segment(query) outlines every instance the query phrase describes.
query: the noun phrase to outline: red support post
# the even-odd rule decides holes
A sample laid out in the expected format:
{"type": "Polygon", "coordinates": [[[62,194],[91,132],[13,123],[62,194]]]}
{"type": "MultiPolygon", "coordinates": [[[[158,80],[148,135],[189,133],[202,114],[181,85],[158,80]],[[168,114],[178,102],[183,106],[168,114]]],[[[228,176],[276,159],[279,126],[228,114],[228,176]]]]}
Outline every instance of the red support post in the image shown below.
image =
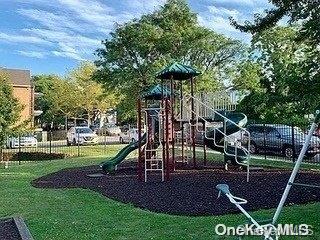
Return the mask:
{"type": "MultiPolygon", "coordinates": [[[[204,166],[208,165],[207,164],[207,155],[206,148],[205,139],[205,135],[203,137],[203,152],[204,150],[203,154],[204,156],[203,155],[204,159],[204,166]]],[[[207,123],[203,122],[203,130],[205,134],[206,129],[206,124],[207,123]]]]}
{"type": "Polygon", "coordinates": [[[191,102],[191,108],[192,114],[191,125],[192,123],[191,130],[191,137],[193,153],[193,163],[195,169],[196,167],[196,157],[195,140],[195,125],[194,127],[195,121],[195,115],[194,110],[195,112],[194,105],[194,80],[192,76],[191,81],[191,97],[192,95],[191,102]]]}
{"type": "MultiPolygon", "coordinates": [[[[165,106],[164,95],[163,88],[164,86],[163,79],[161,79],[161,111],[161,117],[162,127],[161,131],[162,137],[161,141],[162,147],[162,157],[164,168],[165,173],[167,168],[168,168],[166,160],[166,154],[165,137],[165,106]]],[[[166,181],[166,176],[165,179],[166,181]]]]}
{"type": "Polygon", "coordinates": [[[165,155],[166,161],[166,170],[165,168],[166,174],[166,180],[169,180],[170,176],[170,167],[169,150],[169,100],[167,96],[165,99],[165,122],[166,120],[165,127],[165,149],[166,157],[165,155]]]}
{"type": "Polygon", "coordinates": [[[171,171],[174,171],[175,169],[175,148],[174,150],[175,144],[175,137],[174,120],[175,122],[174,115],[175,100],[174,91],[174,85],[173,78],[171,75],[171,81],[170,86],[171,84],[171,121],[172,127],[171,131],[172,137],[172,157],[171,161],[172,165],[171,167],[171,171]]]}
{"type": "MultiPolygon", "coordinates": [[[[180,117],[181,119],[179,120],[183,120],[183,100],[182,102],[183,96],[183,85],[181,80],[180,85],[180,100],[181,98],[180,107],[180,117]]],[[[181,130],[181,139],[182,143],[181,141],[182,147],[181,145],[182,151],[182,161],[184,161],[184,125],[183,121],[180,122],[181,130]]]]}
{"type": "Polygon", "coordinates": [[[141,181],[143,181],[143,160],[142,151],[141,138],[142,140],[141,131],[141,123],[142,125],[141,116],[141,99],[139,98],[137,102],[137,106],[138,114],[137,113],[138,119],[138,179],[141,181]]]}

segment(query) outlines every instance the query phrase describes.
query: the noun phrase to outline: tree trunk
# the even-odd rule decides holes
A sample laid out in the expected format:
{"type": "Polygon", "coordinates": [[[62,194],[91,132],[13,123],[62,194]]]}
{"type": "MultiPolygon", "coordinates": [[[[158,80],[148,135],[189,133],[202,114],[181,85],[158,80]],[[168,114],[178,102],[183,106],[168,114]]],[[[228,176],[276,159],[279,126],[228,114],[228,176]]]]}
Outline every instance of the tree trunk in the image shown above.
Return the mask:
{"type": "Polygon", "coordinates": [[[88,127],[90,127],[90,123],[91,121],[89,111],[87,115],[88,116],[87,119],[87,123],[88,127]]]}
{"type": "Polygon", "coordinates": [[[68,117],[66,114],[65,119],[65,130],[67,133],[68,129],[68,117]]]}
{"type": "Polygon", "coordinates": [[[0,162],[3,162],[4,158],[3,160],[3,148],[1,144],[0,149],[0,162]]]}

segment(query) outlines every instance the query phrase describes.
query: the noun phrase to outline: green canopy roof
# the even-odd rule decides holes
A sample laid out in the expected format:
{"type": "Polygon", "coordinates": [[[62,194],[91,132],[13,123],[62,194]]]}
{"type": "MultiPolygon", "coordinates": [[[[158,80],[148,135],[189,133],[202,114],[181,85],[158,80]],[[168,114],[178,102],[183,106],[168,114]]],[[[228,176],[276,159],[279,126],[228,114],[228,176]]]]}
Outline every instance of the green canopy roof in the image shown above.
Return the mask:
{"type": "Polygon", "coordinates": [[[168,88],[164,87],[160,87],[162,86],[159,84],[151,88],[147,91],[142,94],[142,98],[149,100],[161,100],[162,98],[162,96],[168,96],[168,98],[171,94],[171,92],[168,88]]]}
{"type": "Polygon", "coordinates": [[[202,73],[195,69],[190,66],[185,65],[175,62],[173,64],[169,65],[162,70],[156,74],[156,78],[165,79],[171,79],[171,77],[176,80],[185,80],[190,79],[190,78],[201,74],[202,73]]]}

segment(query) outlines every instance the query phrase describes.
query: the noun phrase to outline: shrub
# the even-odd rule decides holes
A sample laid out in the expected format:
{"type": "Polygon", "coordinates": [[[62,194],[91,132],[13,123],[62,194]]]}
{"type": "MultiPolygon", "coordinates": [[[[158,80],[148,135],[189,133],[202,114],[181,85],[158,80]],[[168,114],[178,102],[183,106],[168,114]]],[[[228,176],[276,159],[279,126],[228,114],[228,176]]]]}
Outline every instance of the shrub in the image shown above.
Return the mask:
{"type": "Polygon", "coordinates": [[[66,158],[66,154],[60,153],[52,153],[34,152],[21,152],[19,153],[3,153],[3,161],[41,161],[57,159],[62,159],[66,158]]]}

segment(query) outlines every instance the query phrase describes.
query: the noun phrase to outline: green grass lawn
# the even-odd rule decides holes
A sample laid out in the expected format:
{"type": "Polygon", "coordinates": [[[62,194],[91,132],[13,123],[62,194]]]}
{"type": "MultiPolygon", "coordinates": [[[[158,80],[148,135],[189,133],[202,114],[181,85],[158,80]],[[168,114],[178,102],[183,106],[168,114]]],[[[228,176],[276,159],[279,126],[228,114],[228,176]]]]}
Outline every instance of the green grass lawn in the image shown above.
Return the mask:
{"type": "MultiPolygon", "coordinates": [[[[80,239],[165,239],[236,239],[232,237],[215,237],[214,228],[216,224],[223,223],[234,226],[245,221],[243,215],[235,215],[200,217],[174,216],[163,214],[158,214],[136,208],[128,204],[123,204],[109,199],[93,191],[81,189],[40,189],[34,188],[29,184],[33,179],[58,170],[69,167],[82,166],[100,163],[104,158],[83,157],[36,163],[28,163],[10,166],[9,169],[0,169],[0,217],[20,215],[24,218],[32,234],[36,240],[47,239],[63,240],[80,239]]],[[[304,223],[311,224],[315,231],[315,236],[301,239],[320,239],[320,220],[319,215],[320,203],[286,207],[280,218],[282,223],[304,223]]],[[[274,210],[264,210],[253,213],[261,219],[267,219],[273,214],[274,210]]],[[[107,155],[112,157],[117,151],[120,146],[108,146],[107,155]]],[[[280,239],[293,239],[293,237],[286,237],[280,239]]]]}
{"type": "MultiPolygon", "coordinates": [[[[63,153],[67,154],[67,156],[75,157],[82,156],[80,157],[87,156],[94,156],[92,157],[109,155],[111,152],[109,151],[116,151],[113,153],[115,153],[120,149],[127,145],[125,144],[116,144],[114,145],[88,145],[72,146],[67,146],[52,148],[52,152],[57,153],[63,153]]],[[[135,154],[137,153],[132,153],[135,154]]]]}
{"type": "Polygon", "coordinates": [[[58,146],[52,145],[50,150],[49,146],[44,147],[32,148],[27,148],[25,147],[20,149],[4,149],[4,152],[7,152],[18,153],[19,151],[24,152],[34,152],[55,153],[59,153],[66,154],[67,157],[71,157],[96,156],[102,156],[110,154],[110,151],[119,150],[119,147],[120,148],[126,145],[124,144],[114,144],[104,145],[101,144],[97,145],[90,145],[68,146],[58,146]]]}
{"type": "MultiPolygon", "coordinates": [[[[291,161],[285,161],[278,160],[275,158],[264,159],[259,156],[252,156],[250,160],[250,166],[271,167],[281,168],[292,169],[295,163],[291,161]]],[[[210,161],[216,161],[223,162],[224,160],[224,155],[221,153],[215,153],[217,152],[212,153],[213,152],[211,151],[207,152],[207,160],[210,161]]],[[[301,169],[308,170],[320,171],[320,164],[319,164],[302,163],[301,168],[301,169]]],[[[198,147],[197,150],[196,155],[199,159],[203,158],[203,153],[202,148],[198,147]]],[[[189,152],[188,151],[188,156],[191,157],[193,153],[189,152]]],[[[181,150],[177,150],[176,153],[181,153],[181,150]]]]}

